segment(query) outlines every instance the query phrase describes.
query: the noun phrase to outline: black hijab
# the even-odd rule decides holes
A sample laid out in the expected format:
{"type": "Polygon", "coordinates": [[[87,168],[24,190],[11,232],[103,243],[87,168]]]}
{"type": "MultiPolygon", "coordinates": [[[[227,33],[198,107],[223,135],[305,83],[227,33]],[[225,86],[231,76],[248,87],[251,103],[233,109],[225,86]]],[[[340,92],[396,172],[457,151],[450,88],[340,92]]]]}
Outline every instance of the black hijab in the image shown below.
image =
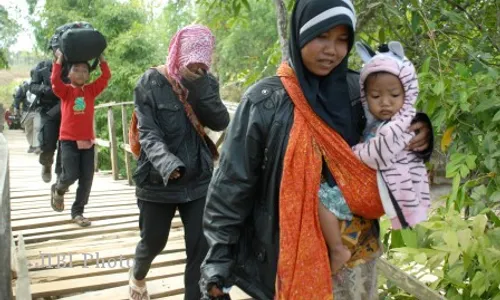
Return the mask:
{"type": "Polygon", "coordinates": [[[347,56],[331,73],[323,77],[317,76],[307,70],[301,59],[301,49],[309,42],[323,33],[339,25],[346,25],[349,29],[349,52],[352,47],[354,40],[354,31],[356,19],[354,8],[350,0],[297,0],[293,10],[291,21],[289,45],[292,66],[295,71],[304,94],[314,112],[333,129],[337,132],[352,146],[358,142],[358,137],[352,127],[351,110],[351,104],[347,80],[348,62],[347,56]]]}

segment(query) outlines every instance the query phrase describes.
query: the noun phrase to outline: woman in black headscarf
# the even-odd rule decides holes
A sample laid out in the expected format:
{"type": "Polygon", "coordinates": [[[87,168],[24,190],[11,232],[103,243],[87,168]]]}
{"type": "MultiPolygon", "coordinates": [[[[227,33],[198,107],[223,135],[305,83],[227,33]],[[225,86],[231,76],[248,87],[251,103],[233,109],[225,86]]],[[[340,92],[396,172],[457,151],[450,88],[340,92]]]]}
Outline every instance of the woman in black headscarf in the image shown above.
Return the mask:
{"type": "MultiPolygon", "coordinates": [[[[278,299],[326,299],[332,296],[330,274],[324,274],[325,259],[328,267],[328,258],[322,237],[318,239],[317,192],[321,175],[333,187],[339,174],[332,164],[332,156],[325,155],[318,165],[317,153],[310,150],[324,147],[323,141],[340,148],[339,153],[345,153],[345,149],[359,142],[365,123],[363,109],[359,100],[359,75],[348,69],[348,54],[353,45],[356,17],[353,5],[349,0],[297,0],[293,11],[289,44],[291,56],[290,61],[281,66],[276,77],[265,78],[247,90],[228,130],[221,155],[220,164],[213,177],[209,189],[204,217],[204,229],[210,248],[202,268],[201,288],[207,298],[221,296],[234,284],[256,299],[273,299],[277,293],[278,299]],[[311,183],[318,183],[316,191],[310,194],[311,183]]],[[[333,285],[335,299],[351,299],[355,293],[364,300],[376,296],[375,260],[380,255],[378,221],[355,216],[352,221],[341,226],[345,244],[352,254],[348,267],[341,271],[333,285]],[[363,278],[356,278],[356,274],[363,274],[363,278]]],[[[432,149],[431,124],[427,117],[420,114],[412,129],[419,131],[408,147],[428,158],[432,149]]],[[[353,195],[363,195],[365,189],[354,184],[353,195]]],[[[333,164],[344,165],[349,162],[340,159],[333,164]]],[[[363,198],[357,201],[369,203],[369,199],[363,198]]]]}

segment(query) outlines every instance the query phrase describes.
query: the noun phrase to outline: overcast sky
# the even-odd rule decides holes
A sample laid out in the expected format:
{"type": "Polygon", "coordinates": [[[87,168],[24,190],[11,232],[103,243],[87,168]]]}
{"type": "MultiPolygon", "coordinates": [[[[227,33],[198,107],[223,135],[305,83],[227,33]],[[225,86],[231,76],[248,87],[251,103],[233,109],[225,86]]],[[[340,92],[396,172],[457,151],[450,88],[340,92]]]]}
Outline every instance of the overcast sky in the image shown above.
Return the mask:
{"type": "MultiPolygon", "coordinates": [[[[32,28],[29,22],[28,6],[26,0],[0,0],[0,5],[4,6],[7,10],[9,14],[9,17],[15,20],[22,26],[22,31],[18,34],[18,38],[16,43],[10,47],[10,50],[15,52],[16,51],[24,50],[29,51],[33,48],[35,41],[32,28]]],[[[43,7],[45,0],[38,0],[38,7],[43,7]]]]}

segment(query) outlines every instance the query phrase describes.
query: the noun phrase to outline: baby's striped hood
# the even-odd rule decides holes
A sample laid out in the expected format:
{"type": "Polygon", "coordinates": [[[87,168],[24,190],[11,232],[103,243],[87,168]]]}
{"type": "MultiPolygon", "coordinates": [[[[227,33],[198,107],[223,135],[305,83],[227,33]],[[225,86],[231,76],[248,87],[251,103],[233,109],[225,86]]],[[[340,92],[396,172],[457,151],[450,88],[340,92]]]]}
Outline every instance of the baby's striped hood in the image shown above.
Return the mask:
{"type": "Polygon", "coordinates": [[[396,76],[399,78],[403,86],[405,94],[404,104],[400,111],[402,113],[414,111],[414,106],[419,92],[417,74],[414,65],[405,57],[402,45],[398,42],[391,42],[387,45],[382,45],[376,53],[365,44],[357,42],[356,47],[358,53],[361,57],[364,63],[365,63],[361,71],[360,79],[361,95],[361,99],[365,107],[366,105],[366,97],[365,88],[364,88],[366,79],[370,74],[380,72],[387,72],[396,76]]]}

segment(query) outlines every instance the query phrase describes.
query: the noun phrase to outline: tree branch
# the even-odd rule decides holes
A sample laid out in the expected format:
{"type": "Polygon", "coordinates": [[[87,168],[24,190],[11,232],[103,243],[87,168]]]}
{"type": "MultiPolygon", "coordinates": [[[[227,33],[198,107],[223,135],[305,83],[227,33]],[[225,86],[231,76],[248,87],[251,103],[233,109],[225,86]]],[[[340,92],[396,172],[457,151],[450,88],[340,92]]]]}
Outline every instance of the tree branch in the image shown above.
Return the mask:
{"type": "Polygon", "coordinates": [[[273,0],[276,8],[277,22],[277,26],[282,55],[282,61],[285,61],[289,59],[288,41],[286,37],[287,29],[287,12],[286,7],[283,0],[273,0]]]}
{"type": "Polygon", "coordinates": [[[385,6],[382,10],[382,12],[383,16],[391,31],[393,33],[397,36],[398,40],[403,43],[405,41],[399,33],[393,26],[392,24],[393,24],[389,18],[385,9],[385,6]]]}
{"type": "Polygon", "coordinates": [[[486,35],[486,37],[497,51],[500,52],[500,46],[496,44],[496,42],[483,30],[483,26],[477,22],[476,21],[474,17],[470,14],[469,14],[465,8],[451,0],[446,0],[446,2],[463,12],[471,22],[478,30],[486,35]]]}
{"type": "Polygon", "coordinates": [[[358,19],[356,29],[357,32],[362,32],[367,23],[374,17],[376,7],[372,7],[369,9],[368,9],[365,7],[361,9],[358,15],[358,19]]]}

